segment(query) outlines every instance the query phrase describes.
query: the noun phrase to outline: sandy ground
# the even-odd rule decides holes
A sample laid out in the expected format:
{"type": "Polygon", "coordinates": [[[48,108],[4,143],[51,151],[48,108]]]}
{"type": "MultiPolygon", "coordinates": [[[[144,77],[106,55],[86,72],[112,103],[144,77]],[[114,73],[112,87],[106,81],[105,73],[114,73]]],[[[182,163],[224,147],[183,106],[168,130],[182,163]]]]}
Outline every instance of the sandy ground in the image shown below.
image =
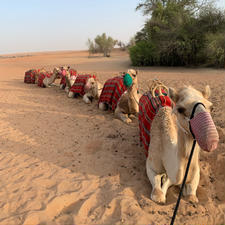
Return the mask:
{"type": "MultiPolygon", "coordinates": [[[[130,64],[128,56],[124,53],[114,53],[112,58],[93,57],[88,59],[86,52],[56,52],[54,53],[43,53],[12,56],[0,57],[0,92],[1,96],[0,125],[0,224],[9,225],[32,225],[43,224],[49,225],[96,224],[101,225],[121,224],[138,225],[169,224],[177,197],[179,188],[171,187],[168,192],[166,205],[159,205],[150,200],[151,186],[145,172],[145,158],[144,151],[139,145],[138,120],[129,126],[114,118],[111,112],[100,112],[95,101],[92,105],[87,105],[80,99],[67,99],[65,92],[56,87],[45,89],[32,85],[23,83],[24,73],[27,69],[44,67],[50,69],[57,65],[69,64],[80,72],[97,72],[99,78],[102,82],[122,71],[128,70],[130,64]]],[[[217,150],[212,153],[201,153],[200,161],[201,169],[201,178],[197,193],[200,204],[194,205],[182,200],[176,220],[176,224],[201,225],[218,225],[225,224],[225,98],[225,70],[203,69],[167,68],[153,68],[139,68],[139,86],[142,93],[147,90],[147,81],[153,78],[159,78],[166,84],[176,88],[186,84],[191,84],[200,90],[208,83],[212,89],[211,100],[214,104],[214,110],[212,114],[220,136],[220,142],[217,150]]]]}

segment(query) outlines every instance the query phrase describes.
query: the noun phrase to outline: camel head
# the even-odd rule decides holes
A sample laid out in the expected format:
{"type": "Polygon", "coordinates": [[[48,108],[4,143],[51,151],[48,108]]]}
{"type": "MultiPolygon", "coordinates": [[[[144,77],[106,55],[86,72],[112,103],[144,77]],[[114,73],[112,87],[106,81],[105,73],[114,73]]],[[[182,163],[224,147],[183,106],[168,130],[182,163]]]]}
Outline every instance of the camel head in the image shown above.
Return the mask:
{"type": "Polygon", "coordinates": [[[194,135],[197,142],[202,149],[206,151],[211,151],[217,148],[218,140],[219,142],[219,137],[214,123],[210,114],[211,109],[213,104],[209,101],[209,99],[211,92],[210,87],[207,85],[203,91],[199,91],[190,86],[181,89],[177,91],[173,88],[169,88],[169,96],[176,104],[173,110],[177,117],[177,121],[178,127],[186,133],[194,135]]]}
{"type": "Polygon", "coordinates": [[[84,87],[85,92],[91,92],[93,96],[94,97],[98,96],[98,84],[97,80],[93,77],[89,77],[91,78],[88,78],[86,83],[84,87]]]}
{"type": "Polygon", "coordinates": [[[69,74],[69,72],[70,66],[63,66],[61,67],[60,68],[62,77],[63,76],[68,76],[69,74]]]}
{"type": "Polygon", "coordinates": [[[60,79],[61,73],[61,69],[57,67],[56,66],[53,70],[53,74],[57,76],[57,77],[55,78],[60,79]]]}
{"type": "Polygon", "coordinates": [[[137,84],[137,79],[138,71],[133,69],[128,69],[127,74],[129,74],[131,76],[132,80],[132,84],[135,85],[137,84]]]}

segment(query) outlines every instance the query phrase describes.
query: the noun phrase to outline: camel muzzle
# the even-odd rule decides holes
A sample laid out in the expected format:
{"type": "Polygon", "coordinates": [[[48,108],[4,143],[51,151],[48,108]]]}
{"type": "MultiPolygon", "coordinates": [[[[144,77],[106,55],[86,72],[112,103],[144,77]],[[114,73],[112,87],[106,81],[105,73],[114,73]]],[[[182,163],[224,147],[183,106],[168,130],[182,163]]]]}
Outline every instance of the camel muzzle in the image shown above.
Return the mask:
{"type": "Polygon", "coordinates": [[[190,120],[190,129],[192,133],[192,134],[201,148],[202,149],[209,152],[215,150],[217,147],[219,140],[219,136],[215,125],[209,112],[200,112],[192,118],[190,120]]]}
{"type": "Polygon", "coordinates": [[[61,76],[66,76],[66,70],[64,68],[61,73],[63,75],[61,76]]]}

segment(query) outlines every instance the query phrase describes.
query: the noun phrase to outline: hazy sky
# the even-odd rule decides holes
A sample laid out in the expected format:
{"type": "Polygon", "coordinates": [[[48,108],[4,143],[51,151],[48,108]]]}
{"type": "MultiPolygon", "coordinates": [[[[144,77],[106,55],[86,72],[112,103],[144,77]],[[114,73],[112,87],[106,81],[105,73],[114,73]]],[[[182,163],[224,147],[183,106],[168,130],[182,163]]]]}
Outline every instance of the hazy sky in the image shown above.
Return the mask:
{"type": "MultiPolygon", "coordinates": [[[[64,50],[78,50],[87,49],[86,43],[88,38],[94,39],[99,34],[105,33],[116,39],[127,43],[131,37],[142,28],[145,20],[140,11],[136,12],[135,8],[140,0],[0,0],[0,50],[0,54],[20,52],[26,52],[64,50]]],[[[225,8],[225,0],[217,0],[218,4],[221,8],[225,8]]]]}

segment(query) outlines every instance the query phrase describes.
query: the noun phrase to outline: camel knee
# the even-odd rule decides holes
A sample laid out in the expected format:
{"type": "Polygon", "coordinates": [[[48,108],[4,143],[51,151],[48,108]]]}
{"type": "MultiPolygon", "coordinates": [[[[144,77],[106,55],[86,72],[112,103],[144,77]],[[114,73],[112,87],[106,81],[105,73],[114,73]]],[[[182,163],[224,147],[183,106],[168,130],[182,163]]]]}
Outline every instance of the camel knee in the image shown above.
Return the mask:
{"type": "Polygon", "coordinates": [[[60,89],[64,89],[65,88],[63,83],[62,85],[61,83],[60,88],[60,89]]]}
{"type": "Polygon", "coordinates": [[[65,92],[68,93],[69,93],[69,87],[65,87],[65,92]]]}
{"type": "Polygon", "coordinates": [[[107,105],[105,103],[101,102],[99,104],[99,109],[103,111],[106,111],[107,109],[107,105]]]}
{"type": "Polygon", "coordinates": [[[151,199],[155,202],[161,204],[165,204],[166,200],[165,194],[162,192],[163,191],[157,188],[155,188],[154,190],[153,188],[151,195],[151,199]]]}
{"type": "Polygon", "coordinates": [[[70,91],[69,90],[68,97],[70,98],[74,98],[74,92],[70,91]]]}
{"type": "Polygon", "coordinates": [[[118,106],[115,111],[114,113],[116,118],[120,119],[121,120],[126,123],[131,123],[132,121],[128,116],[128,114],[123,113],[120,108],[119,106],[118,106]]]}
{"type": "Polygon", "coordinates": [[[83,101],[88,104],[90,104],[91,103],[93,99],[92,96],[88,96],[86,93],[83,97],[83,101]]]}

